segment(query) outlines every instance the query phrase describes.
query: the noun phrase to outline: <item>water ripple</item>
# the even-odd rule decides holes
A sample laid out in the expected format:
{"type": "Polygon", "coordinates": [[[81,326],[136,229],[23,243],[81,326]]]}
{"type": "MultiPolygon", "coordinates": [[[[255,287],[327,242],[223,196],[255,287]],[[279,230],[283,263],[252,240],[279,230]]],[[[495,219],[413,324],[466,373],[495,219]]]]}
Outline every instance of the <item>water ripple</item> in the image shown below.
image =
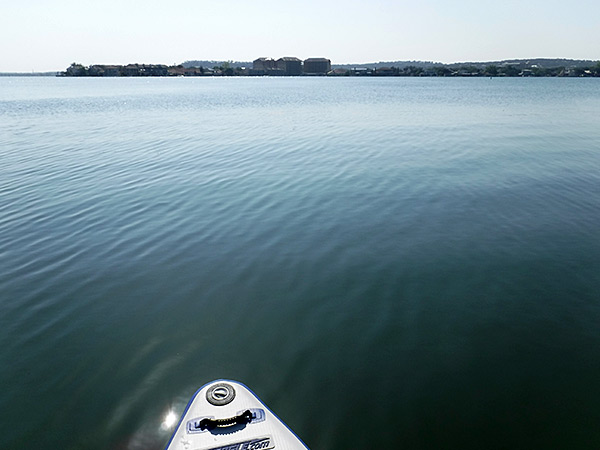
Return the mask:
{"type": "MultiPolygon", "coordinates": [[[[598,90],[586,80],[303,79],[173,80],[22,80],[0,93],[2,164],[0,174],[0,381],[5,388],[0,404],[7,430],[0,438],[1,448],[21,448],[30,436],[39,436],[38,447],[160,448],[169,437],[158,426],[166,408],[182,408],[199,384],[214,378],[235,377],[249,384],[314,448],[395,446],[400,439],[408,447],[458,446],[474,428],[513,446],[528,442],[525,425],[556,446],[575,437],[590,432],[577,425],[598,418],[598,301],[599,241],[598,90]],[[314,427],[310,418],[322,415],[323,404],[338,405],[325,428],[314,427]],[[390,425],[368,443],[354,431],[379,424],[390,425]]],[[[489,446],[481,433],[472,442],[489,446]]]]}

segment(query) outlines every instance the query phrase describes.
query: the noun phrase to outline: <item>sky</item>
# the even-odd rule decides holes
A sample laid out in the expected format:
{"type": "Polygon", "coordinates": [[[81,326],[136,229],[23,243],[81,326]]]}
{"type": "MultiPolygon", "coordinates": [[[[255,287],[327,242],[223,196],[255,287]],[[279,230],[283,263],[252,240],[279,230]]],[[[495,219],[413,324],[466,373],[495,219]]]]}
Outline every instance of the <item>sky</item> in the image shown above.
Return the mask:
{"type": "Polygon", "coordinates": [[[259,57],[327,57],[335,64],[414,60],[433,61],[445,63],[545,57],[600,60],[600,34],[598,30],[600,4],[599,0],[344,0],[92,0],[0,0],[0,72],[62,71],[74,62],[86,65],[142,63],[155,64],[178,64],[188,60],[220,60],[251,61],[259,57]]]}

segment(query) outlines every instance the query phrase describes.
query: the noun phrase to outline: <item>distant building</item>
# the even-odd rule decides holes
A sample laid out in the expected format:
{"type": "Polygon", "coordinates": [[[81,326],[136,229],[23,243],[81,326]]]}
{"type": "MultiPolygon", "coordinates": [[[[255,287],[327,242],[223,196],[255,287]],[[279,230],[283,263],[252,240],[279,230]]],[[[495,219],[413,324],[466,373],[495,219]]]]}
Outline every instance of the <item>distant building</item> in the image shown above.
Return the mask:
{"type": "Polygon", "coordinates": [[[115,65],[93,65],[89,67],[88,72],[89,76],[108,77],[117,77],[121,75],[120,70],[121,66],[115,65]]]}
{"type": "Polygon", "coordinates": [[[316,75],[320,75],[327,74],[331,69],[331,60],[324,58],[309,58],[304,61],[303,71],[305,74],[316,75]]]}
{"type": "Polygon", "coordinates": [[[350,75],[350,71],[346,69],[342,68],[336,68],[329,72],[328,75],[335,76],[348,76],[350,75]]]}
{"type": "Polygon", "coordinates": [[[274,69],[277,67],[276,61],[271,58],[262,57],[253,61],[253,70],[260,70],[265,71],[269,70],[274,69]]]}
{"type": "Polygon", "coordinates": [[[177,66],[173,66],[168,68],[168,76],[203,76],[208,74],[206,69],[199,67],[191,67],[187,68],[181,65],[177,66]]]}
{"type": "Polygon", "coordinates": [[[276,65],[278,69],[284,70],[285,75],[295,76],[293,75],[302,75],[302,61],[295,57],[282,57],[276,61],[276,65]]]}
{"type": "Polygon", "coordinates": [[[375,69],[375,74],[379,76],[390,76],[394,75],[394,70],[390,67],[380,67],[375,69]]]}
{"type": "Polygon", "coordinates": [[[121,68],[121,74],[125,76],[168,76],[168,66],[164,65],[129,64],[121,68]]]}
{"type": "Polygon", "coordinates": [[[274,59],[270,58],[261,57],[253,61],[253,68],[249,72],[250,75],[268,75],[272,76],[281,75],[285,75],[285,70],[279,67],[277,63],[274,59]]]}
{"type": "Polygon", "coordinates": [[[270,58],[262,57],[253,61],[253,67],[250,71],[250,75],[302,75],[302,61],[295,57],[283,57],[277,60],[275,60],[270,58]]]}
{"type": "Polygon", "coordinates": [[[355,67],[350,70],[351,75],[356,76],[368,76],[372,75],[372,69],[364,67],[355,67]]]}

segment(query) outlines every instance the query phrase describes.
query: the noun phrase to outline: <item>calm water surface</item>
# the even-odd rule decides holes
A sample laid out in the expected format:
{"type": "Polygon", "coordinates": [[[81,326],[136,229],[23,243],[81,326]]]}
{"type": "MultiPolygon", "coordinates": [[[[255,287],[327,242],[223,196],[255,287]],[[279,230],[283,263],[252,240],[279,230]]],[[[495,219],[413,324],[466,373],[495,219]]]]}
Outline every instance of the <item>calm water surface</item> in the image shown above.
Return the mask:
{"type": "Polygon", "coordinates": [[[216,378],[238,379],[248,385],[315,450],[374,448],[438,449],[525,448],[600,448],[600,83],[592,79],[374,79],[344,78],[94,79],[0,78],[0,449],[161,449],[172,433],[160,425],[170,409],[179,415],[196,388],[216,378]]]}

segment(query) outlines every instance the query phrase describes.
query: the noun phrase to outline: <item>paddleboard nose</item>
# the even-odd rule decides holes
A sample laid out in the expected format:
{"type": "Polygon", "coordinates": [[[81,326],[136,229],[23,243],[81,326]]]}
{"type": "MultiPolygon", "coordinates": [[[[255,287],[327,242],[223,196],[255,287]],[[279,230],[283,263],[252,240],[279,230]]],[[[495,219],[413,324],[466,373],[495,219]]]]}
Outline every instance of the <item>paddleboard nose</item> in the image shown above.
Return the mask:
{"type": "Polygon", "coordinates": [[[188,404],[176,429],[165,450],[265,450],[277,448],[288,450],[304,450],[308,448],[251,390],[241,383],[229,380],[217,380],[207,384],[198,390],[188,404]]]}

